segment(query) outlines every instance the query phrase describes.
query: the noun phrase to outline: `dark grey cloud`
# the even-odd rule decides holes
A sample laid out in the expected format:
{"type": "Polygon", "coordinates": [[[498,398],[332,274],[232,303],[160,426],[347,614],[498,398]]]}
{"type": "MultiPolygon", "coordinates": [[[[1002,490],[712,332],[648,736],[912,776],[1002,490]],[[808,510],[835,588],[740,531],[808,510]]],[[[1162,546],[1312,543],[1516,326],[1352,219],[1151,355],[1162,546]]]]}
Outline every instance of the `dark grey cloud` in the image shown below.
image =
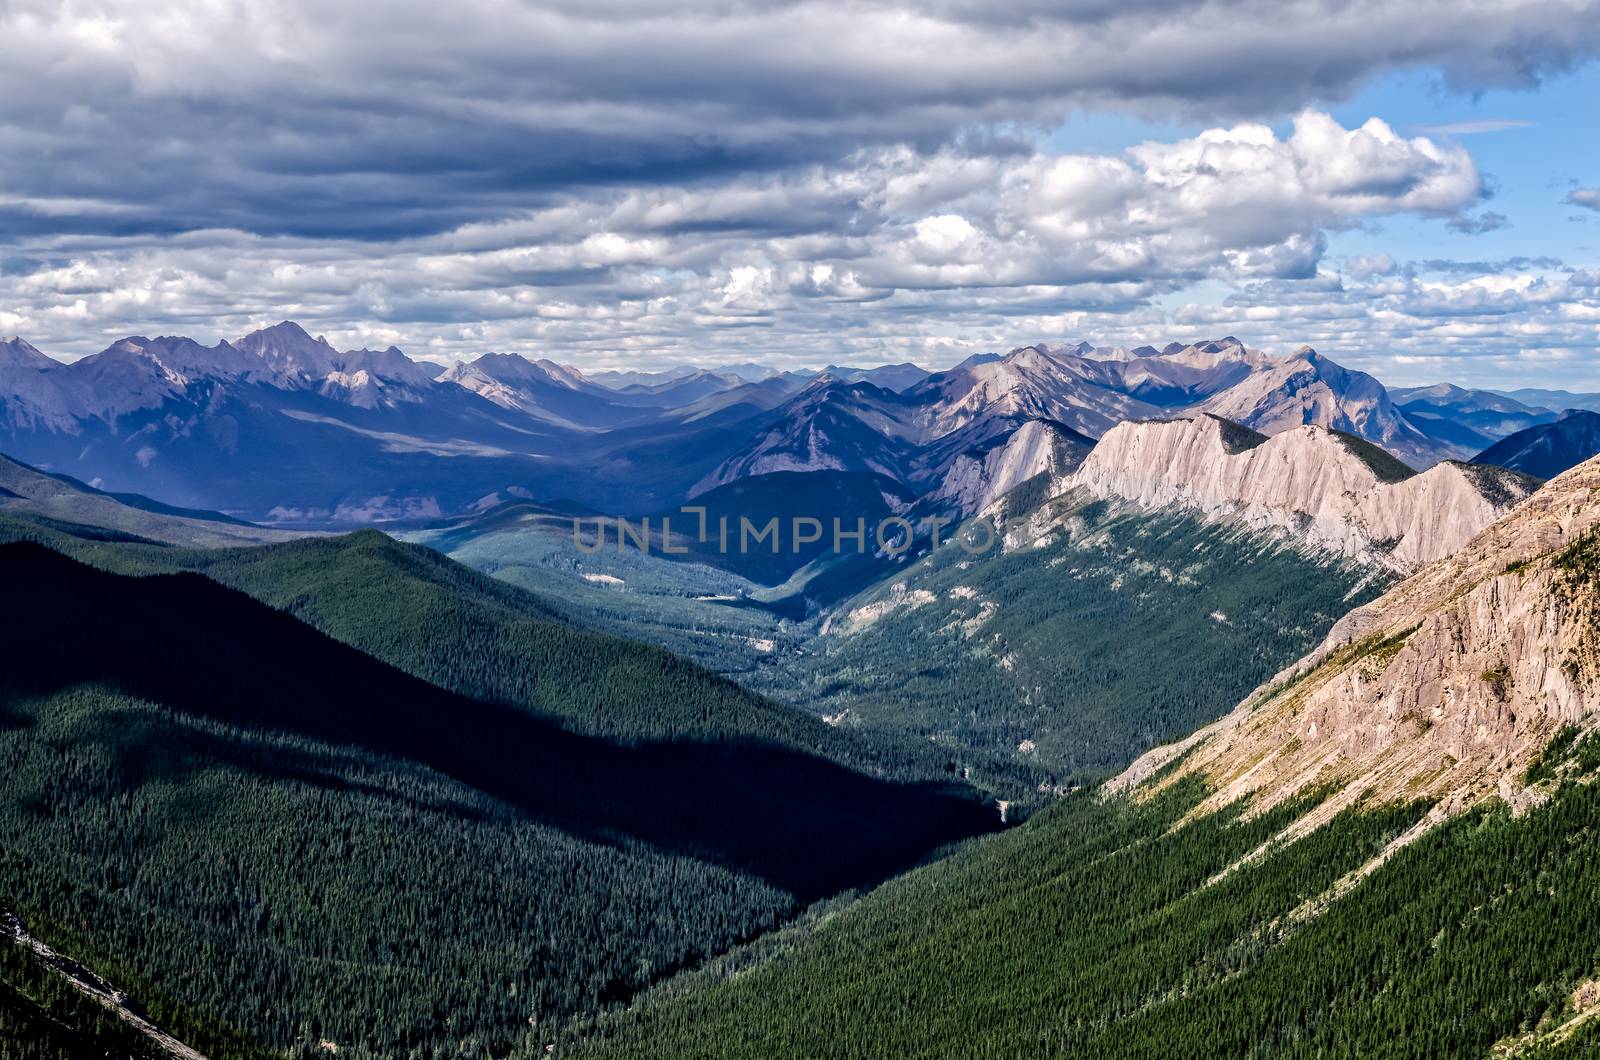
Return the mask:
{"type": "Polygon", "coordinates": [[[1533,261],[1499,263],[1501,275],[1541,274],[1502,290],[1468,262],[1433,278],[1378,254],[1340,275],[1324,267],[1330,233],[1401,213],[1486,232],[1485,182],[1460,142],[1400,135],[1379,120],[1347,129],[1316,107],[1396,68],[1428,68],[1463,89],[1533,84],[1600,45],[1600,0],[1517,0],[1464,7],[1452,0],[1397,5],[1366,0],[925,0],[921,3],[619,0],[312,5],[309,0],[176,2],[0,0],[0,333],[22,332],[53,353],[87,354],[130,329],[224,338],[291,316],[349,346],[398,344],[442,360],[506,348],[607,366],[763,358],[792,366],[875,359],[945,363],[1030,338],[1144,342],[1191,318],[1271,344],[1358,328],[1356,312],[1388,311],[1371,342],[1390,350],[1521,311],[1529,345],[1570,343],[1593,331],[1594,292],[1533,261]],[[1043,133],[1079,110],[1179,118],[1204,132],[1115,154],[1065,154],[1044,148],[1043,133]],[[1199,283],[1219,304],[1174,308],[1199,283]],[[1294,118],[1288,133],[1260,121],[1294,118]]]}
{"type": "Polygon", "coordinates": [[[925,152],[1002,127],[1050,127],[1076,108],[1114,108],[1212,121],[1285,114],[1313,101],[1341,97],[1374,75],[1402,67],[1431,66],[1462,87],[1529,84],[1600,49],[1600,11],[1590,2],[1523,0],[1467,7],[1445,0],[1400,5],[1346,0],[1155,0],[1048,3],[1043,0],[674,3],[557,0],[329,5],[307,1],[145,4],[116,0],[62,5],[49,0],[13,0],[0,10],[0,188],[0,240],[59,233],[129,235],[224,227],[265,235],[388,240],[432,233],[548,206],[553,196],[621,186],[678,186],[811,164],[836,165],[853,151],[899,142],[925,152]]]}

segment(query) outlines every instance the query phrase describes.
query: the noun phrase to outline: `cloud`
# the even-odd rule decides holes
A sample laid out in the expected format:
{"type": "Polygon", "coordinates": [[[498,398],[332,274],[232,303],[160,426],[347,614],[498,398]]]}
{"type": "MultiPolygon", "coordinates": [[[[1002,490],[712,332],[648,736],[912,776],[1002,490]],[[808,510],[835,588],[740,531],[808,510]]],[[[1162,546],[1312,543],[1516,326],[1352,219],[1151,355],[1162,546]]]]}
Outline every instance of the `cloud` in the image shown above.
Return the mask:
{"type": "Polygon", "coordinates": [[[1592,360],[1600,335],[1600,286],[1592,274],[1565,268],[1558,262],[1522,260],[1503,262],[1408,262],[1382,272],[1347,270],[1342,274],[1320,273],[1316,282],[1266,281],[1250,284],[1216,304],[1187,304],[1175,310],[1171,318],[1188,333],[1234,332],[1258,346],[1285,352],[1302,341],[1347,364],[1367,370],[1393,386],[1448,381],[1481,386],[1564,385],[1582,389],[1600,389],[1600,375],[1592,360]]]}
{"type": "Polygon", "coordinates": [[[595,365],[764,358],[797,366],[856,358],[954,356],[1089,324],[1109,332],[1162,320],[1157,304],[1193,284],[1315,283],[1321,272],[1329,232],[1397,213],[1452,219],[1482,200],[1484,186],[1468,152],[1457,146],[1400,136],[1380,120],[1347,129],[1320,112],[1307,111],[1284,134],[1248,121],[1116,154],[1065,154],[1020,150],[1010,141],[965,142],[922,151],[908,145],[858,151],[835,165],[815,164],[665,187],[649,184],[558,195],[506,218],[465,224],[441,233],[381,241],[334,240],[213,230],[164,236],[53,235],[23,241],[6,284],[19,329],[51,353],[89,354],[130,330],[226,337],[290,316],[350,346],[393,343],[440,360],[511,348],[595,365]]]}
{"type": "Polygon", "coordinates": [[[1460,89],[1529,85],[1600,52],[1598,0],[1522,0],[1464,5],[1448,0],[1397,5],[1299,0],[1265,10],[1258,0],[1138,0],[1134,3],[946,0],[751,0],[698,6],[660,0],[464,0],[448,5],[412,0],[330,7],[310,1],[179,0],[156,7],[130,0],[12,0],[0,9],[0,188],[0,241],[63,234],[126,236],[228,228],[259,235],[335,239],[405,239],[518,216],[566,195],[620,187],[674,187],[813,165],[837,166],[855,152],[905,144],[926,155],[968,139],[1031,135],[1082,109],[1174,117],[1207,125],[1273,117],[1348,95],[1377,76],[1400,69],[1433,69],[1460,89]]]}
{"type": "Polygon", "coordinates": [[[1492,211],[1485,211],[1474,217],[1462,213],[1448,222],[1450,228],[1467,235],[1478,235],[1508,227],[1511,223],[1505,215],[1492,211]]]}
{"type": "Polygon", "coordinates": [[[1578,187],[1569,192],[1564,201],[1569,204],[1600,211],[1600,187],[1578,187]]]}
{"type": "Polygon", "coordinates": [[[1454,136],[1483,134],[1532,127],[1535,123],[1530,121],[1509,119],[1482,119],[1416,126],[1417,131],[1430,136],[1454,136]]]}

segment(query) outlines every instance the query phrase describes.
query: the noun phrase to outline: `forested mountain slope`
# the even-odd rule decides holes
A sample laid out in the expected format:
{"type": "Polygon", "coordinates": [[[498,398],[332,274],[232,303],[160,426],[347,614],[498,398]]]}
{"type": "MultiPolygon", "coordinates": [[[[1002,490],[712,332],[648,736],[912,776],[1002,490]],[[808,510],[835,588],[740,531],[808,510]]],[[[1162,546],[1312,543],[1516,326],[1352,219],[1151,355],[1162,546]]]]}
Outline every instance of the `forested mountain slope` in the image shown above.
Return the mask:
{"type": "Polygon", "coordinates": [[[100,530],[0,516],[0,541],[33,540],[105,569],[127,574],[198,572],[297,617],[332,637],[440,687],[480,699],[527,707],[579,731],[623,740],[753,738],[826,755],[877,771],[927,775],[932,756],[916,755],[916,763],[895,761],[803,714],[772,704],[663,650],[585,629],[561,600],[535,595],[456,563],[427,548],[403,544],[374,531],[248,549],[180,549],[106,538],[100,530]]]}
{"type": "Polygon", "coordinates": [[[294,532],[265,528],[215,513],[171,507],[137,495],[105,493],[65,476],[49,474],[0,454],[0,513],[89,525],[171,544],[213,548],[288,541],[305,535],[294,532]]]}
{"type": "MultiPolygon", "coordinates": [[[[236,1029],[275,1049],[326,1037],[348,1054],[385,1056],[475,1042],[499,1055],[516,1045],[537,1052],[545,1023],[627,995],[668,971],[772,927],[815,898],[878,880],[947,841],[997,827],[996,813],[959,792],[877,780],[795,747],[802,729],[759,738],[761,701],[668,654],[547,622],[500,616],[481,601],[452,607],[447,578],[481,579],[439,557],[368,535],[211,555],[213,570],[357,640],[387,622],[371,608],[419,609],[421,628],[497,639],[483,661],[520,653],[527,673],[472,698],[413,677],[213,580],[194,574],[127,576],[89,567],[27,540],[0,546],[0,572],[10,605],[0,615],[7,660],[0,685],[0,892],[40,936],[112,977],[157,1016],[199,1012],[212,1032],[182,1036],[213,1056],[245,1054],[206,1048],[236,1029]],[[419,567],[406,579],[383,570],[398,557],[419,567]],[[566,695],[565,711],[539,709],[566,695]]],[[[180,550],[80,540],[96,561],[146,572],[180,550]]],[[[364,644],[425,670],[447,664],[451,647],[420,653],[402,623],[393,639],[364,644]]],[[[476,680],[470,665],[441,673],[464,687],[476,680]]],[[[511,602],[527,595],[489,582],[511,602]]]]}
{"type": "Polygon", "coordinates": [[[1117,788],[1072,795],[1006,835],[973,842],[960,852],[659,988],[629,1010],[569,1029],[566,1052],[584,1056],[936,1056],[1219,1057],[1590,1057],[1600,1050],[1600,850],[1600,736],[1595,736],[1600,590],[1600,467],[1592,463],[1552,482],[1450,559],[1430,566],[1354,614],[1312,655],[1242,705],[1232,719],[1140,764],[1117,788]]]}
{"type": "Polygon", "coordinates": [[[1044,474],[1001,501],[1016,510],[992,548],[971,555],[954,539],[837,607],[804,646],[741,680],[825,715],[842,731],[902,733],[933,744],[971,767],[973,777],[1017,803],[1049,798],[1052,788],[1097,782],[1144,751],[1219,716],[1257,684],[1315,644],[1348,608],[1373,596],[1387,583],[1387,574],[1234,525],[1207,521],[1194,514],[1112,505],[1077,491],[1045,501],[1028,494],[1049,484],[1044,474]]]}

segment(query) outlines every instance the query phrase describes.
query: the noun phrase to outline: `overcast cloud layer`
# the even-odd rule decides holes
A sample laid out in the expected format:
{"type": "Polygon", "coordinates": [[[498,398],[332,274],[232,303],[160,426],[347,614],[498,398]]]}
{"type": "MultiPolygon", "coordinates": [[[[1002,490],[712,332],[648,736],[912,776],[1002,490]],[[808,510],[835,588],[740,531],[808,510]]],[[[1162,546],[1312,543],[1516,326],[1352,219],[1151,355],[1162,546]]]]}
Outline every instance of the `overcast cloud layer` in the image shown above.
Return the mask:
{"type": "MultiPolygon", "coordinates": [[[[1080,336],[1107,342],[1234,330],[1257,346],[1336,341],[1348,359],[1467,358],[1479,365],[1563,364],[1593,354],[1600,318],[1596,284],[1580,263],[1329,261],[1328,234],[1383,217],[1420,215],[1467,234],[1503,227],[1477,164],[1447,128],[1418,137],[1374,119],[1347,129],[1318,108],[1391,70],[1429,68],[1457,90],[1530,85],[1600,52],[1600,3],[1578,0],[1413,3],[1124,0],[790,3],[741,0],[705,5],[632,0],[513,4],[71,3],[0,0],[0,333],[20,332],[54,354],[86,354],[132,328],[219,337],[289,316],[351,344],[392,341],[443,358],[507,348],[598,366],[757,358],[784,364],[909,358],[943,364],[974,350],[1080,336]],[[1210,128],[1192,138],[1095,156],[1046,150],[1044,135],[1071,114],[1104,112],[1173,118],[1210,128]],[[1186,290],[1234,291],[1185,306],[1186,290]]],[[[1593,208],[1593,188],[1577,187],[1568,201],[1593,208]]]]}

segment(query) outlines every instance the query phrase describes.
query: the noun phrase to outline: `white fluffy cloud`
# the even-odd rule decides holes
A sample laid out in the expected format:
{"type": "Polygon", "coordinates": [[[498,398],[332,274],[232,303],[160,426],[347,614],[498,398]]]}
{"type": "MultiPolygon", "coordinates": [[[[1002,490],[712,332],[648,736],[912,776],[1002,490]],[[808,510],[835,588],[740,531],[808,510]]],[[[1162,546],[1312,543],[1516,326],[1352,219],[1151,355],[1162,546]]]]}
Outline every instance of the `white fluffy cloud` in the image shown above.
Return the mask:
{"type": "MultiPolygon", "coordinates": [[[[0,326],[63,354],[89,353],[130,329],[223,336],[292,316],[346,343],[393,342],[443,358],[507,348],[597,363],[766,358],[799,365],[884,356],[944,360],[1037,337],[1161,335],[1186,290],[1239,297],[1211,308],[1290,331],[1370,309],[1373,351],[1495,314],[1510,342],[1567,349],[1584,338],[1594,292],[1552,274],[1538,291],[1386,294],[1426,273],[1391,259],[1349,263],[1343,293],[1326,295],[1328,233],[1402,213],[1482,234],[1506,222],[1481,206],[1484,184],[1469,154],[1446,138],[1508,123],[1460,123],[1410,138],[1378,120],[1347,129],[1318,109],[1393,71],[1427,69],[1458,89],[1529,85],[1600,53],[1600,0],[1074,0],[732,0],[469,0],[330,5],[304,0],[4,0],[0,15],[0,326]],[[1207,132],[1101,156],[1042,151],[1042,133],[1085,111],[1177,119],[1207,132]]],[[[1470,354],[1491,345],[1483,334],[1451,346],[1470,354]]],[[[1595,189],[1577,188],[1567,201],[1594,208],[1595,189]]]]}
{"type": "Polygon", "coordinates": [[[1600,277],[1547,261],[1377,263],[1363,260],[1350,262],[1344,272],[1323,271],[1313,281],[1295,284],[1269,281],[1249,286],[1218,304],[1189,304],[1176,311],[1173,320],[1183,328],[1200,332],[1234,330],[1266,348],[1286,349],[1304,342],[1400,385],[1448,380],[1493,387],[1522,384],[1593,386],[1596,382],[1595,350],[1600,346],[1600,277]]]}
{"type": "MultiPolygon", "coordinates": [[[[229,227],[264,235],[405,238],[518,215],[553,195],[634,184],[682,187],[706,179],[817,164],[836,167],[852,152],[911,142],[925,153],[974,137],[1029,136],[1083,110],[1112,110],[1212,124],[1275,117],[1343,97],[1384,73],[1425,68],[1464,88],[1524,85],[1600,54],[1600,0],[1137,0],[1058,3],[1029,0],[767,0],[688,5],[676,0],[412,0],[330,5],[309,0],[7,0],[0,9],[0,236],[70,232],[115,235],[229,227]]],[[[1360,197],[1342,167],[1372,181],[1391,163],[1402,179],[1414,162],[1384,138],[1333,131],[1352,153],[1314,176],[1331,196],[1360,197]]],[[[940,180],[982,179],[957,165],[940,180]]]]}
{"type": "Polygon", "coordinates": [[[1286,136],[1254,123],[1214,129],[1177,143],[1145,143],[1121,155],[922,151],[904,145],[856,153],[841,164],[698,182],[693,187],[632,187],[560,197],[502,220],[467,224],[442,233],[384,242],[257,236],[225,229],[174,236],[48,236],[23,240],[6,277],[20,331],[58,352],[89,353],[132,326],[228,335],[266,319],[293,316],[355,342],[374,327],[447,357],[480,352],[488,345],[573,357],[706,357],[750,341],[738,332],[762,326],[766,354],[809,363],[833,359],[852,344],[864,350],[918,330],[1027,319],[1042,305],[1130,311],[1195,281],[1307,277],[1319,268],[1327,230],[1398,212],[1452,218],[1482,199],[1482,183],[1470,156],[1457,146],[1401,137],[1379,120],[1347,130],[1323,113],[1301,113],[1286,136]]]}

